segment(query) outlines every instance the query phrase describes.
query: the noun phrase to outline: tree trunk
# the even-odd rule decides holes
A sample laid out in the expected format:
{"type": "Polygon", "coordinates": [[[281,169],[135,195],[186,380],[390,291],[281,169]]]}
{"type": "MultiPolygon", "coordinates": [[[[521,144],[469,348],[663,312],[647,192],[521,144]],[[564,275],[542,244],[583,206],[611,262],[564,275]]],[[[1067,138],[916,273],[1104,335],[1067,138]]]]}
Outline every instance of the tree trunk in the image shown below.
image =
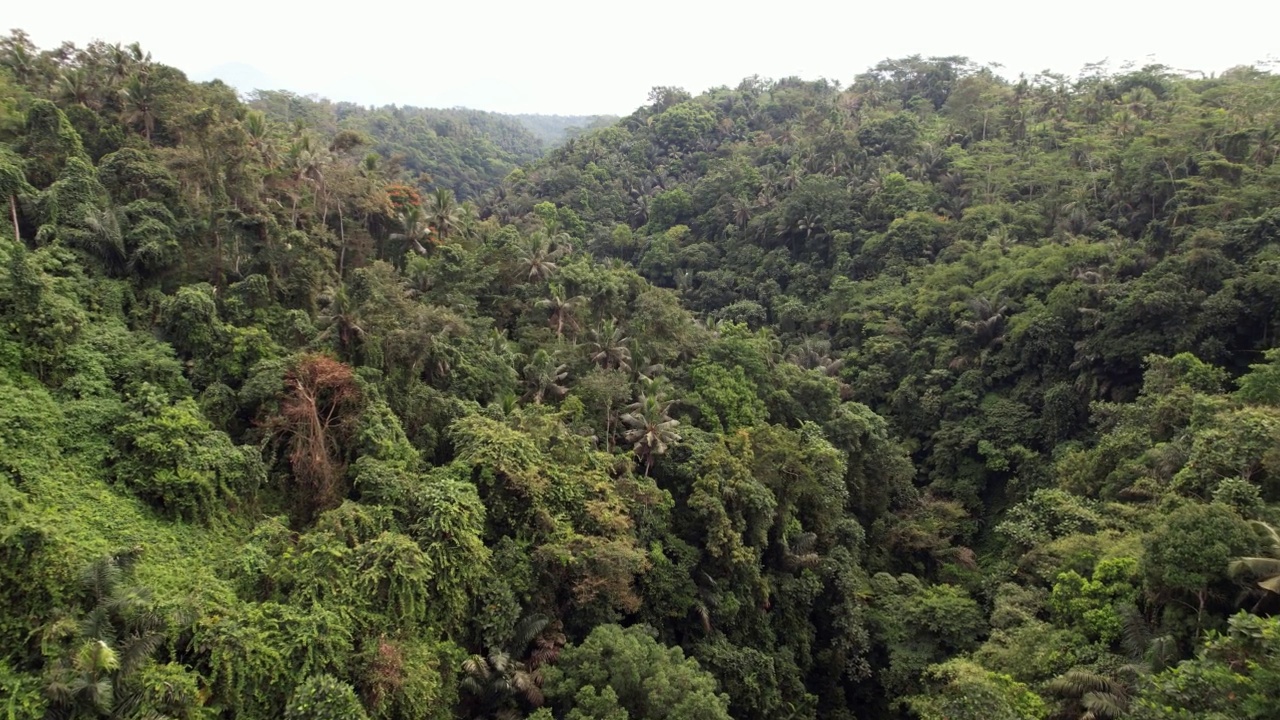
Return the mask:
{"type": "Polygon", "coordinates": [[[343,216],[342,209],[342,204],[340,201],[337,208],[339,223],[340,246],[341,246],[339,261],[339,278],[344,277],[345,256],[346,248],[343,216]]]}
{"type": "Polygon", "coordinates": [[[10,195],[9,202],[13,227],[14,231],[15,241],[21,242],[20,231],[16,206],[16,195],[10,195]]]}

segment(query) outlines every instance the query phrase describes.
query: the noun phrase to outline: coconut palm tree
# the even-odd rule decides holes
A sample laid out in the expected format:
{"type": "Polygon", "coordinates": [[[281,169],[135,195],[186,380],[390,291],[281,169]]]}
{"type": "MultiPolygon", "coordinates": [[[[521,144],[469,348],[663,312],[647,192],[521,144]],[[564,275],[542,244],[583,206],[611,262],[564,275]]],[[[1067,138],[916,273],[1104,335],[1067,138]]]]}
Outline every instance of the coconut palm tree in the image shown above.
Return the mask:
{"type": "Polygon", "coordinates": [[[1254,134],[1254,148],[1250,158],[1257,167],[1264,167],[1270,165],[1280,152],[1280,122],[1257,130],[1254,134]]]}
{"type": "Polygon", "coordinates": [[[424,243],[434,245],[435,233],[421,207],[414,205],[410,205],[401,212],[398,219],[403,232],[390,234],[390,239],[394,241],[403,241],[408,243],[410,248],[417,254],[424,257],[430,254],[424,243]]]}
{"type": "Polygon", "coordinates": [[[1003,303],[1000,297],[997,295],[990,298],[983,296],[975,297],[968,302],[975,319],[960,322],[960,327],[972,333],[981,348],[996,347],[1003,342],[1004,336],[1003,332],[1009,308],[1007,304],[1003,303]]]}
{"type": "Polygon", "coordinates": [[[793,347],[786,357],[787,361],[807,370],[820,370],[829,377],[834,377],[838,375],[844,364],[843,360],[830,357],[831,349],[829,340],[820,336],[806,336],[799,344],[793,347]]]}
{"type": "Polygon", "coordinates": [[[561,384],[568,376],[568,366],[556,362],[546,350],[539,349],[524,368],[522,374],[528,389],[524,399],[540,405],[546,397],[558,398],[563,397],[568,391],[568,387],[561,384]]]}
{"type": "MultiPolygon", "coordinates": [[[[286,160],[294,185],[292,195],[293,202],[292,221],[296,227],[298,219],[298,206],[302,193],[302,188],[308,184],[314,186],[318,194],[323,198],[326,190],[325,179],[325,171],[333,159],[324,146],[316,137],[309,133],[304,133],[294,139],[288,150],[286,160]]],[[[324,209],[321,214],[327,214],[324,209]]]]}
{"type": "Polygon", "coordinates": [[[17,195],[33,190],[26,180],[21,159],[16,155],[0,147],[0,196],[7,197],[15,240],[21,240],[17,209],[17,195]]]}
{"type": "Polygon", "coordinates": [[[269,120],[263,112],[256,110],[251,110],[246,113],[243,125],[249,140],[248,145],[257,151],[267,169],[274,169],[279,162],[279,155],[269,120]]]}
{"type": "Polygon", "coordinates": [[[536,232],[517,247],[515,262],[517,275],[528,282],[543,281],[551,277],[558,269],[557,261],[567,253],[568,245],[558,244],[544,233],[536,232]]]}
{"type": "Polygon", "coordinates": [[[345,286],[341,286],[333,294],[331,301],[319,314],[318,325],[323,329],[317,340],[324,342],[333,342],[343,357],[354,358],[359,346],[365,339],[367,335],[358,305],[350,298],[345,286]]]}
{"type": "Polygon", "coordinates": [[[1046,688],[1051,694],[1059,696],[1067,702],[1070,715],[1085,720],[1112,720],[1123,716],[1127,711],[1134,687],[1129,683],[1109,676],[1080,669],[1073,669],[1049,682],[1046,688]]]}
{"type": "Polygon", "coordinates": [[[95,106],[95,90],[92,79],[87,70],[75,68],[71,68],[63,72],[58,81],[58,93],[61,100],[71,104],[77,104],[91,108],[95,106]]]}
{"type": "Polygon", "coordinates": [[[478,209],[474,203],[468,201],[461,204],[457,212],[457,231],[460,238],[467,244],[481,239],[481,227],[478,209]]]}
{"type": "Polygon", "coordinates": [[[516,366],[525,356],[519,352],[518,344],[512,341],[505,330],[492,327],[486,337],[487,350],[510,366],[516,366]]]}
{"type": "Polygon", "coordinates": [[[633,451],[645,465],[645,476],[649,476],[655,457],[665,454],[669,447],[682,439],[676,430],[680,422],[669,417],[669,410],[675,401],[664,401],[659,392],[649,397],[642,393],[637,401],[628,407],[626,413],[620,418],[627,428],[624,438],[633,445],[633,451]]]}
{"type": "Polygon", "coordinates": [[[975,347],[971,353],[965,353],[953,358],[950,364],[952,368],[961,369],[976,361],[979,367],[983,367],[991,352],[1003,345],[1008,308],[997,295],[990,298],[983,296],[974,296],[968,303],[973,319],[960,321],[958,327],[970,333],[974,340],[975,347]]]}
{"type": "Polygon", "coordinates": [[[109,82],[114,87],[122,87],[133,71],[133,58],[128,50],[117,43],[109,46],[107,60],[109,82]]]}
{"type": "Polygon", "coordinates": [[[1167,667],[1175,661],[1177,656],[1176,643],[1171,635],[1153,636],[1151,627],[1134,605],[1120,607],[1122,626],[1121,644],[1129,662],[1105,674],[1082,668],[1074,668],[1048,682],[1045,687],[1048,692],[1063,699],[1066,705],[1065,712],[1055,716],[1078,718],[1082,720],[1113,720],[1125,716],[1133,696],[1144,678],[1167,667]]]}
{"type": "Polygon", "coordinates": [[[156,114],[156,103],[154,91],[146,74],[140,73],[129,77],[120,93],[124,108],[124,121],[129,124],[142,127],[144,138],[150,143],[157,119],[156,114]]]}
{"type": "Polygon", "coordinates": [[[731,212],[734,224],[740,229],[744,229],[753,216],[755,208],[751,202],[740,198],[733,198],[731,202],[731,212]]]}
{"type": "Polygon", "coordinates": [[[537,306],[548,310],[549,314],[548,320],[551,326],[555,328],[557,339],[561,338],[566,328],[576,332],[578,325],[575,315],[580,308],[585,304],[586,300],[583,296],[575,296],[571,298],[565,298],[563,288],[553,285],[550,297],[539,300],[537,306]]]}
{"type": "Polygon", "coordinates": [[[7,52],[0,62],[11,71],[13,78],[24,85],[31,85],[38,71],[36,57],[33,53],[34,48],[25,32],[16,29],[11,35],[12,42],[8,43],[7,52]]]}
{"type": "Polygon", "coordinates": [[[1254,557],[1241,557],[1234,559],[1227,568],[1231,576],[1238,579],[1249,578],[1253,580],[1253,585],[1262,592],[1253,591],[1251,594],[1258,596],[1254,609],[1267,600],[1280,597],[1280,532],[1270,524],[1260,521],[1254,520],[1249,522],[1259,537],[1261,554],[1254,557]]]}
{"type": "Polygon", "coordinates": [[[445,188],[438,188],[428,198],[426,211],[430,221],[438,237],[442,240],[450,236],[458,227],[462,219],[462,215],[456,201],[452,190],[445,188]]]}
{"type": "Polygon", "coordinates": [[[124,266],[127,259],[127,254],[119,216],[113,208],[87,205],[81,208],[82,215],[79,229],[66,228],[69,241],[96,255],[108,265],[118,269],[124,266]]]}
{"type": "Polygon", "coordinates": [[[588,344],[591,362],[605,369],[618,369],[627,371],[631,369],[632,354],[628,346],[630,338],[626,335],[625,331],[612,317],[602,323],[600,327],[591,331],[591,338],[588,344]]]}

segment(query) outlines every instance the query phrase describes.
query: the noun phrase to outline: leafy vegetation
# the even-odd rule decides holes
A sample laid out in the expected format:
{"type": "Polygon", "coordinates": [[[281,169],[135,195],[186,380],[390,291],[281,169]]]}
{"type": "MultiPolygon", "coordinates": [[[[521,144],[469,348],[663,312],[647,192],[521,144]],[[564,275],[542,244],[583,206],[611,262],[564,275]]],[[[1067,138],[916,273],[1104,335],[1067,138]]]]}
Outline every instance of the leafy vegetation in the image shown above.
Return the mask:
{"type": "Polygon", "coordinates": [[[0,354],[0,701],[8,718],[736,718],[1263,718],[1277,715],[1280,461],[1280,274],[1280,79],[1250,67],[1192,80],[1161,67],[1005,80],[958,57],[885,61],[842,88],[830,82],[748,80],[698,96],[662,87],[630,117],[574,136],[540,159],[538,139],[510,120],[479,112],[363,108],[265,92],[244,103],[220,83],[195,84],[133,45],[39,50],[15,31],[0,46],[0,354]]]}

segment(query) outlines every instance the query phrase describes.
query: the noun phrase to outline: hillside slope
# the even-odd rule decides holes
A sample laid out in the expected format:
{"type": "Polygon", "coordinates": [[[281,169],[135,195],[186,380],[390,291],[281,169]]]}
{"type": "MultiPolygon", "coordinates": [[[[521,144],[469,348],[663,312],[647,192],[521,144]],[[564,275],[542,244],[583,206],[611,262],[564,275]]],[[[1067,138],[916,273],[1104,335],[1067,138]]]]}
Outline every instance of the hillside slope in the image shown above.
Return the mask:
{"type": "Polygon", "coordinates": [[[294,103],[253,108],[220,83],[194,83],[134,45],[38,50],[15,32],[0,47],[0,398],[0,703],[7,718],[705,720],[987,720],[1272,718],[1279,695],[1280,422],[1278,78],[1248,69],[1194,81],[1154,68],[1120,75],[1007,83],[956,58],[885,62],[844,90],[822,82],[752,80],[696,97],[668,88],[620,124],[575,138],[528,168],[505,171],[529,136],[489,116],[294,103]]]}

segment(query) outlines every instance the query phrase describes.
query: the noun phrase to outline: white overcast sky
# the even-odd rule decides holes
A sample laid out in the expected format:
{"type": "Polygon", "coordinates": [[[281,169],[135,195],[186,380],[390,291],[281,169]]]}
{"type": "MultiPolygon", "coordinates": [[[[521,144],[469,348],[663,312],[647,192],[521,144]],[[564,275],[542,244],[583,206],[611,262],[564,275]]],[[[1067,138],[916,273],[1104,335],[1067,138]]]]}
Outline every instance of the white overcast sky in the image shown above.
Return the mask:
{"type": "Polygon", "coordinates": [[[1141,0],[1081,0],[1048,3],[1025,0],[878,2],[787,0],[736,2],[693,0],[642,0],[631,2],[471,0],[394,2],[367,0],[300,3],[271,0],[223,0],[208,2],[70,0],[8,3],[0,23],[26,30],[42,48],[68,41],[141,42],[157,60],[180,68],[194,79],[222,76],[234,85],[268,86],[368,104],[397,104],[565,114],[628,113],[644,101],[652,85],[677,85],[696,92],[718,85],[734,85],[745,76],[829,78],[844,82],[884,58],[911,55],[965,55],[977,61],[1002,63],[1007,77],[1048,69],[1073,75],[1087,62],[1153,59],[1176,68],[1212,72],[1280,56],[1280,0],[1216,0],[1209,3],[1141,0]]]}

